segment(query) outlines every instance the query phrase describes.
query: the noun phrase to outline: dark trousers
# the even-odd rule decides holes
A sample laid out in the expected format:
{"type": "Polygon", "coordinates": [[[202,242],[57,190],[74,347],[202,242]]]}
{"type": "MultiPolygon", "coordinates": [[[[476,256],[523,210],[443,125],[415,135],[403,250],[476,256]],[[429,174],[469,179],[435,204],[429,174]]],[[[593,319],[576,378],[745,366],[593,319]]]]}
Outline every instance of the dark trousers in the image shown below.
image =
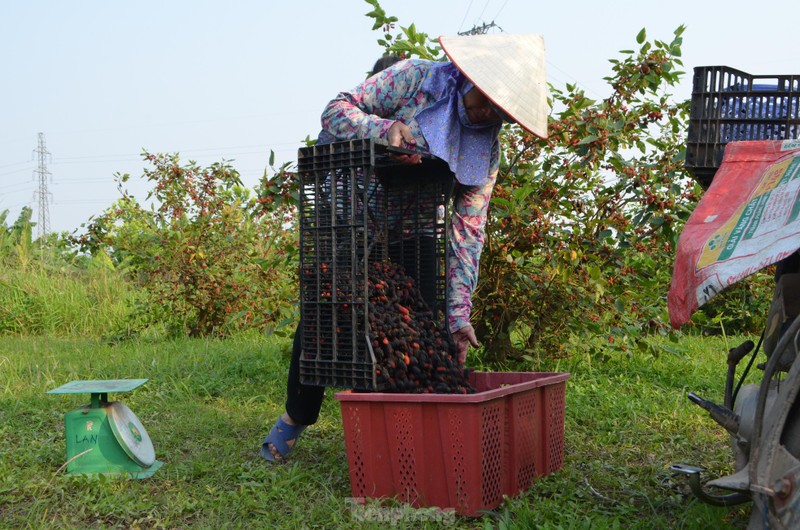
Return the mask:
{"type": "Polygon", "coordinates": [[[302,326],[299,322],[294,338],[287,384],[287,390],[286,411],[292,420],[303,425],[311,425],[317,421],[324,397],[325,387],[313,385],[305,385],[300,382],[300,366],[302,326]]]}
{"type": "MultiPolygon", "coordinates": [[[[302,350],[302,318],[296,329],[293,343],[292,354],[287,383],[286,411],[292,420],[303,425],[311,425],[317,421],[324,397],[325,386],[305,385],[300,382],[300,358],[302,350]]],[[[319,133],[317,145],[328,144],[336,140],[331,134],[324,130],[319,133]]]]}

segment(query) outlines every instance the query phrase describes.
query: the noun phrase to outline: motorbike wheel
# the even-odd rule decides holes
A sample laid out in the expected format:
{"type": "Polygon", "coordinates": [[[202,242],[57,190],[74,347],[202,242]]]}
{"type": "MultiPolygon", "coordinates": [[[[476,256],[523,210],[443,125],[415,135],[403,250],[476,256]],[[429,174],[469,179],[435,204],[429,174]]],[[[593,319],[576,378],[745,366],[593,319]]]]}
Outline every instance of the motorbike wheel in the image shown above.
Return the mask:
{"type": "Polygon", "coordinates": [[[778,398],[773,401],[771,407],[767,408],[767,394],[772,380],[783,375],[778,369],[778,361],[786,351],[796,351],[800,336],[800,316],[792,322],[780,340],[774,352],[768,360],[760,387],[753,438],[750,455],[750,488],[753,498],[753,507],[748,529],[800,529],[800,404],[797,399],[800,392],[800,356],[796,356],[787,375],[778,385],[778,398]]]}

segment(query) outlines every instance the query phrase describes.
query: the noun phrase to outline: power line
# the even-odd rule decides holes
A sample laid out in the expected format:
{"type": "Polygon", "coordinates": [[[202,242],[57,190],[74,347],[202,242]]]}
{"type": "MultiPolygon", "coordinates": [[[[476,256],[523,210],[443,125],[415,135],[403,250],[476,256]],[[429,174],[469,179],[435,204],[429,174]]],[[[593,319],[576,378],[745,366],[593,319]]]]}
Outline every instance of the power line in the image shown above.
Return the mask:
{"type": "Polygon", "coordinates": [[[22,168],[20,169],[14,170],[2,173],[0,173],[0,176],[3,176],[21,172],[26,171],[28,171],[32,168],[22,168]]]}
{"type": "MultiPolygon", "coordinates": [[[[21,189],[30,188],[32,185],[30,181],[26,181],[28,182],[18,182],[1,186],[0,185],[0,189],[4,190],[8,190],[12,188],[17,188],[21,189]]],[[[15,191],[20,191],[18,190],[12,190],[15,191]]]]}
{"type": "Polygon", "coordinates": [[[11,210],[20,207],[30,207],[31,203],[29,202],[25,202],[27,203],[17,203],[7,207],[6,209],[11,210]]]}
{"type": "Polygon", "coordinates": [[[25,161],[8,164],[2,165],[0,165],[0,169],[2,169],[13,166],[17,165],[28,164],[29,164],[33,161],[31,160],[27,160],[29,161],[25,161]]]}
{"type": "Polygon", "coordinates": [[[56,186],[68,185],[76,183],[114,183],[115,181],[110,178],[79,178],[75,179],[59,179],[59,181],[54,183],[55,187],[56,186]]]}
{"type": "Polygon", "coordinates": [[[493,20],[497,20],[499,17],[499,16],[504,9],[508,3],[509,0],[505,0],[505,1],[498,12],[495,15],[493,20]]]}
{"type": "MultiPolygon", "coordinates": [[[[496,14],[493,20],[489,23],[482,23],[478,26],[479,21],[488,7],[490,1],[487,0],[481,13],[477,18],[475,23],[471,29],[466,31],[460,31],[463,26],[463,19],[457,35],[465,36],[487,34],[491,28],[496,28],[503,32],[504,30],[498,25],[495,22],[508,4],[509,0],[505,0],[496,14]]],[[[568,84],[568,82],[562,80],[552,74],[553,69],[557,70],[572,79],[573,84],[580,86],[584,85],[574,77],[548,60],[547,65],[552,68],[548,70],[548,76],[563,84],[568,84]]],[[[591,88],[585,89],[599,97],[604,97],[591,88]]],[[[467,11],[464,16],[465,21],[472,4],[471,0],[467,11]]]]}
{"type": "Polygon", "coordinates": [[[114,198],[104,199],[84,199],[64,200],[56,201],[55,204],[60,206],[61,205],[75,205],[98,204],[111,204],[115,201],[119,199],[119,197],[114,198]]]}
{"type": "Polygon", "coordinates": [[[80,164],[78,165],[87,164],[95,164],[131,162],[141,162],[142,159],[133,155],[129,155],[128,157],[117,157],[105,159],[97,159],[77,160],[61,161],[60,159],[56,159],[53,163],[53,165],[71,165],[80,164]]]}
{"type": "MultiPolygon", "coordinates": [[[[491,0],[487,0],[483,8],[475,21],[471,30],[461,31],[461,27],[463,27],[463,20],[459,30],[458,35],[462,36],[481,35],[486,34],[492,28],[496,28],[503,32],[503,29],[492,20],[489,24],[483,22],[479,25],[479,21],[483,20],[483,16],[491,0]]],[[[494,19],[503,11],[509,0],[505,0],[503,4],[494,19]]],[[[464,17],[466,19],[467,14],[469,11],[469,7],[468,10],[464,17]]]]}
{"type": "MultiPolygon", "coordinates": [[[[303,146],[303,141],[299,140],[298,141],[236,146],[197,148],[180,150],[171,149],[157,151],[152,149],[150,153],[161,152],[176,152],[181,155],[191,154],[210,153],[211,155],[230,156],[253,154],[261,154],[268,155],[270,149],[276,152],[290,151],[286,146],[303,146]]],[[[127,154],[86,155],[67,157],[58,157],[52,162],[55,164],[70,164],[75,163],[127,161],[136,160],[142,160],[141,153],[125,153],[127,154]]]]}
{"type": "Polygon", "coordinates": [[[49,193],[47,187],[48,179],[51,175],[47,168],[47,159],[50,155],[45,146],[44,132],[38,134],[38,146],[35,152],[38,158],[38,167],[35,171],[38,175],[39,186],[38,195],[38,205],[39,209],[38,216],[38,236],[43,245],[43,237],[49,230],[49,193]]]}
{"type": "Polygon", "coordinates": [[[485,12],[490,2],[490,0],[487,0],[481,12],[478,16],[475,21],[474,26],[477,26],[478,21],[481,20],[482,20],[483,15],[485,12]]]}
{"type": "Polygon", "coordinates": [[[462,29],[465,21],[468,15],[472,5],[472,0],[470,0],[469,4],[462,20],[459,26],[458,31],[459,33],[462,29]]]}
{"type": "Polygon", "coordinates": [[[494,28],[498,28],[502,33],[503,29],[493,21],[488,24],[484,23],[480,26],[474,26],[469,30],[463,32],[459,32],[458,35],[463,36],[478,35],[482,35],[488,33],[489,29],[494,28]]]}

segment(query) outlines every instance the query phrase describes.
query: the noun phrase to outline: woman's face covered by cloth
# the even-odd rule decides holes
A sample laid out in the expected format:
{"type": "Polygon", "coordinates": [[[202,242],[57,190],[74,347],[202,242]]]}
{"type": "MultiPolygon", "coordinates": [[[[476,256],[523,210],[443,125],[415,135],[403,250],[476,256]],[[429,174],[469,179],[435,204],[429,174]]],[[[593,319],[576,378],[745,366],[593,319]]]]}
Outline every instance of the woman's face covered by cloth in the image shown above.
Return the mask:
{"type": "Polygon", "coordinates": [[[463,103],[470,123],[477,125],[481,124],[496,123],[501,121],[501,116],[499,115],[490,101],[480,90],[473,86],[472,88],[463,95],[463,103]]]}

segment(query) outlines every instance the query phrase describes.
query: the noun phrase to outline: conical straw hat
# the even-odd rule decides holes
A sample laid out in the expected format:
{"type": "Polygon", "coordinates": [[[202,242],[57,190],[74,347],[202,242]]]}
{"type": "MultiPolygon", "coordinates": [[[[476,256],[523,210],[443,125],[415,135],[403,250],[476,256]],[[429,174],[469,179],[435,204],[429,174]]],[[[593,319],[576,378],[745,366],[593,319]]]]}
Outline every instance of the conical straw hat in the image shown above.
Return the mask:
{"type": "Polygon", "coordinates": [[[519,35],[493,34],[489,35],[455,36],[440,36],[439,41],[444,51],[457,68],[496,105],[528,131],[541,138],[547,138],[547,122],[548,114],[544,40],[542,35],[519,35]]]}

